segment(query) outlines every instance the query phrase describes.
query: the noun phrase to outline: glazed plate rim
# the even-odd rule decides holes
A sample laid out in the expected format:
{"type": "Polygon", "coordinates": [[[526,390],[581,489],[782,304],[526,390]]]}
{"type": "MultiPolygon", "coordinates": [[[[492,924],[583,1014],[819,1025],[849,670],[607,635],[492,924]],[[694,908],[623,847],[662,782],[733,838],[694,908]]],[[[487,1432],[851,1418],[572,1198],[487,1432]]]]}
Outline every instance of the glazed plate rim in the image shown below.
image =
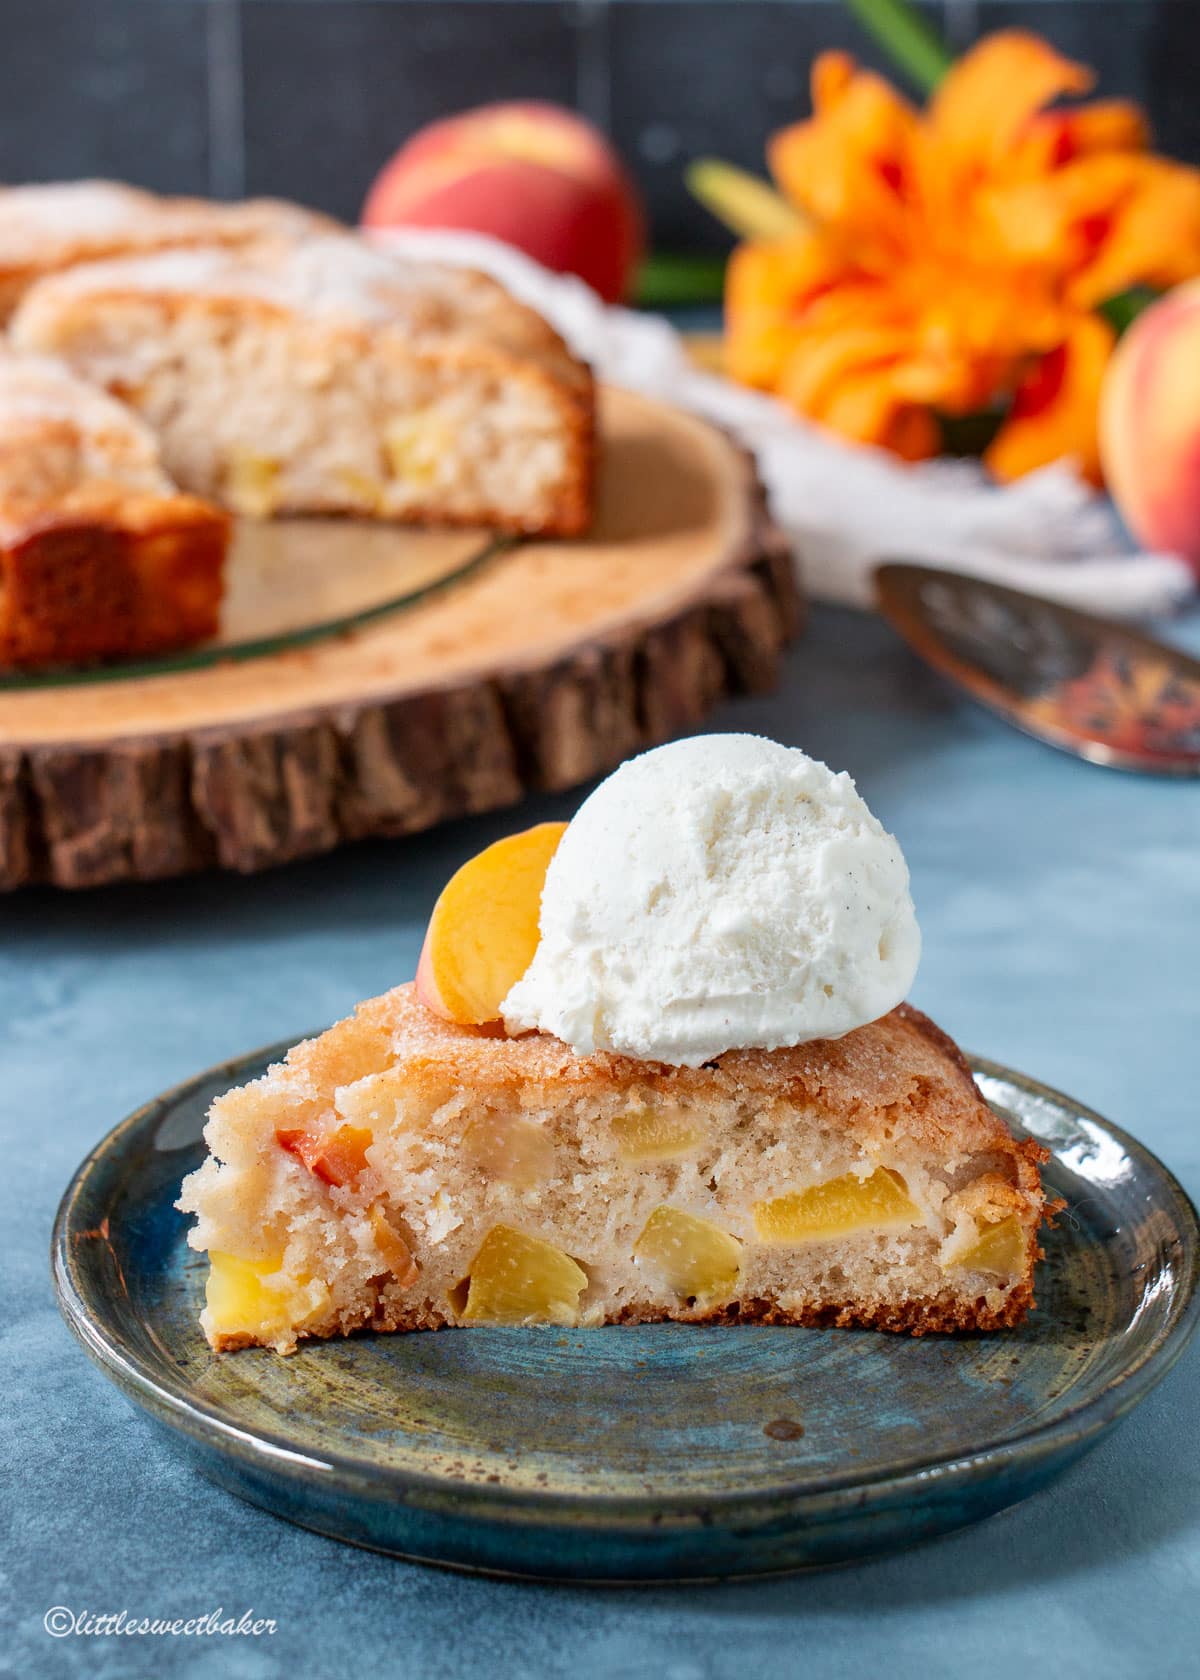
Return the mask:
{"type": "Polygon", "coordinates": [[[124,1393],[159,1422],[230,1459],[299,1481],[316,1472],[325,1484],[430,1510],[450,1505],[460,1514],[515,1521],[559,1521],[568,1511],[582,1512],[601,1529],[606,1517],[623,1525],[639,1521],[661,1530],[706,1512],[729,1518],[737,1512],[801,1506],[814,1510],[859,1494],[894,1495],[912,1484],[924,1488],[997,1473],[1010,1462],[1060,1454],[1074,1445],[1081,1450],[1130,1411],[1175,1366],[1200,1321],[1200,1215],[1175,1174],[1129,1132],[1056,1089],[986,1058],[967,1054],[972,1074],[1098,1127],[1156,1181],[1156,1191],[1173,1202],[1185,1276],[1155,1337],[1097,1391],[1026,1431],[971,1445],[959,1453],[897,1459],[892,1465],[788,1478],[747,1491],[711,1489],[635,1494],[496,1486],[372,1462],[338,1450],[299,1448],[284,1435],[258,1427],[241,1428],[227,1412],[197,1397],[183,1379],[173,1385],[145,1359],[122,1344],[120,1328],[107,1321],[105,1302],[87,1287],[86,1268],[72,1258],[73,1239],[84,1233],[79,1207],[93,1174],[122,1155],[127,1143],[205,1086],[237,1082],[284,1056],[299,1040],[291,1037],[213,1065],[142,1104],[96,1144],[73,1174],[56,1213],[51,1242],[52,1273],[59,1308],[69,1328],[95,1363],[124,1393]]]}

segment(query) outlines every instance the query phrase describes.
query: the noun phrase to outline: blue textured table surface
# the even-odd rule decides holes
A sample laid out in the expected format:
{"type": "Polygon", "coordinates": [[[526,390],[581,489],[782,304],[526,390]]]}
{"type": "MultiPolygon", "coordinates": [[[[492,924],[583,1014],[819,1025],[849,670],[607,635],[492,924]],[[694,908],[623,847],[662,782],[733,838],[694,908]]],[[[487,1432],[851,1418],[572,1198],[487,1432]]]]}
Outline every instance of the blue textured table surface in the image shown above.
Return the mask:
{"type": "MultiPolygon", "coordinates": [[[[45,1257],[56,1200],[89,1145],[143,1099],[231,1053],[324,1023],[413,972],[424,920],[449,871],[517,821],[503,812],[404,842],[370,845],[254,880],[217,877],[74,897],[37,893],[0,903],[0,1115],[3,1125],[4,1437],[10,1534],[1,1671],[23,1676],[374,1676],[616,1676],[661,1680],[888,1675],[896,1680],[1016,1673],[1024,1662],[1066,1677],[1192,1676],[1200,1666],[1200,1343],[1131,1419],[1051,1490],[967,1533],[862,1567],[769,1582],[644,1591],[511,1584],[460,1577],[351,1550],[246,1507],[207,1484],[89,1364],[57,1317],[45,1257]],[[46,1635],[42,1617],[51,1606],[169,1618],[249,1610],[278,1624],[273,1636],[175,1639],[46,1635]]],[[[777,695],[725,706],[711,727],[766,732],[848,770],[909,857],[926,947],[914,999],[967,1046],[1061,1087],[1138,1133],[1200,1196],[1200,1027],[1195,955],[1200,944],[1200,786],[1103,772],[1037,746],[950,694],[876,620],[823,609],[793,654],[777,695]]],[[[571,814],[575,795],[529,804],[520,822],[571,814]]]]}

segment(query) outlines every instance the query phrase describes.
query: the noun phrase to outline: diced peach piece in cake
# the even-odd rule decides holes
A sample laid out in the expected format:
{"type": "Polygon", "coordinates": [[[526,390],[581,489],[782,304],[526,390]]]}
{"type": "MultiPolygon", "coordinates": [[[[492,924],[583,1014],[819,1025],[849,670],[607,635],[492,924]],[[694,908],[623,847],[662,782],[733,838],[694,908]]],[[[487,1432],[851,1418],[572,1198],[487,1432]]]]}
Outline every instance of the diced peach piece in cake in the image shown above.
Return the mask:
{"type": "Polygon", "coordinates": [[[767,1243],[797,1243],[825,1240],[860,1229],[900,1231],[923,1223],[922,1213],[908,1194],[902,1179],[894,1171],[878,1166],[867,1176],[851,1172],[838,1178],[756,1203],[754,1209],[755,1230],[759,1240],[767,1243]]]}
{"type": "Polygon", "coordinates": [[[471,1261],[468,1275],[449,1293],[451,1301],[463,1324],[510,1325],[544,1323],[575,1326],[579,1318],[579,1298],[588,1285],[588,1274],[560,1248],[540,1238],[506,1225],[493,1225],[471,1261]]]}
{"type": "Polygon", "coordinates": [[[736,1295],[741,1269],[741,1243],[711,1221],[666,1205],[655,1208],[633,1247],[635,1261],[641,1269],[687,1304],[703,1307],[722,1304],[736,1295]]]}

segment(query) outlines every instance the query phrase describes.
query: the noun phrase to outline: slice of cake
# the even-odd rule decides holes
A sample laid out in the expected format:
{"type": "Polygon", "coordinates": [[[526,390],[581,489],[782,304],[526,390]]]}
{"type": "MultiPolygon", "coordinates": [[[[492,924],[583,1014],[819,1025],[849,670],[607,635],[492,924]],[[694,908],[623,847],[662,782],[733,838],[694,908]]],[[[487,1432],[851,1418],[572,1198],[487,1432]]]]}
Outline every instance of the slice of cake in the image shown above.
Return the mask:
{"type": "Polygon", "coordinates": [[[338,226],[328,218],[284,201],[265,199],[228,203],[158,195],[113,181],[83,180],[0,188],[0,322],[7,320],[30,285],[45,276],[88,261],[197,245],[243,247],[266,239],[299,238],[338,226]]]}
{"type": "Polygon", "coordinates": [[[163,470],[152,433],[122,405],[49,359],[0,353],[0,665],[33,667],[163,651],[211,637],[217,630],[229,520],[222,511],[177,490],[163,470]]]}
{"type": "Polygon", "coordinates": [[[387,993],[214,1106],[205,1134],[212,1155],[185,1184],[179,1207],[198,1216],[190,1241],[211,1255],[204,1329],[215,1348],[261,1343],[286,1352],[303,1336],[458,1325],[595,1324],[657,1320],[857,1325],[904,1331],[989,1330],[1019,1323],[1032,1304],[1039,1227],[1047,1213],[1036,1142],[1016,1140],[984,1102],[955,1044],[903,999],[915,973],[920,943],[902,854],[849,781],[793,748],[731,734],[683,741],[625,763],[590,795],[570,824],[547,823],[498,841],[461,867],[438,896],[413,984],[387,993]]]}
{"type": "Polygon", "coordinates": [[[79,373],[129,402],[157,434],[167,469],[181,486],[244,514],[342,512],[396,519],[488,525],[519,532],[572,535],[587,526],[592,496],[593,395],[590,375],[545,322],[484,275],[405,261],[348,234],[235,251],[216,249],[172,252],[139,260],[88,265],[45,279],[28,293],[11,324],[15,343],[61,356],[79,373]]]}
{"type": "Polygon", "coordinates": [[[735,1050],[700,1068],[666,1066],[603,1052],[582,1056],[548,1035],[512,1037],[439,1019],[407,984],[371,1002],[256,1081],[217,1100],[205,1133],[212,1156],[186,1181],[179,1206],[198,1218],[189,1240],[211,1260],[202,1326],[215,1349],[257,1344],[288,1352],[301,1337],[456,1325],[595,1324],[671,1319],[696,1322],[861,1325],[900,1331],[988,1330],[1020,1322],[1030,1306],[1044,1203],[1037,1168],[1043,1149],[1015,1139],[982,1100],[958,1051],[924,1016],[905,1006],[843,1037],[773,1051],[735,1050]]]}

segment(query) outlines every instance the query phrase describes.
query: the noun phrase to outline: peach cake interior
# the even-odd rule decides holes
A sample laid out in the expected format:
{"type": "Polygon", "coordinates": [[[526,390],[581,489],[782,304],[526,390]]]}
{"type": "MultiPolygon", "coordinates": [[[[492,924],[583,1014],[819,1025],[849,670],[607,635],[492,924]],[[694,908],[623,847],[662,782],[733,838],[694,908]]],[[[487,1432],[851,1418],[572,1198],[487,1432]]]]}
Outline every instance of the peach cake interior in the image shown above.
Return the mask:
{"type": "Polygon", "coordinates": [[[1040,1145],[1017,1141],[983,1101],[958,1050],[928,1019],[906,1005],[843,1038],[774,1051],[735,1050],[696,1070],[601,1054],[583,1057],[546,1035],[513,1037],[440,1019],[405,984],[367,1004],[254,1081],[216,1100],[205,1132],[210,1157],[185,1181],[179,1207],[197,1218],[188,1240],[210,1257],[203,1328],[217,1350],[258,1344],[288,1353],[300,1338],[461,1325],[593,1325],[656,1320],[858,1325],[910,1332],[996,1328],[1019,1323],[1030,1307],[1040,1224],[1048,1211],[1039,1178],[1040,1145]]]}

